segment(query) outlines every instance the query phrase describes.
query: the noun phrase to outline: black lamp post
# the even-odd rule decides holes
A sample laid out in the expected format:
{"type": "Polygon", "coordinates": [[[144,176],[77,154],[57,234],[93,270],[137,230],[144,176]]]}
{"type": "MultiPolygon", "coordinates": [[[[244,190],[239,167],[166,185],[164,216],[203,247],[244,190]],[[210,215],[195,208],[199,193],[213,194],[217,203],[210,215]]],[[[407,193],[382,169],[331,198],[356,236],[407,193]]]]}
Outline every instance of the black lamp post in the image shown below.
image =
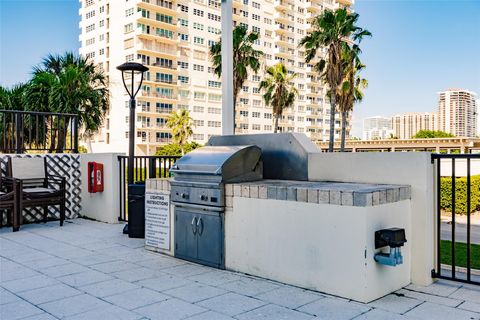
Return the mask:
{"type": "Polygon", "coordinates": [[[122,80],[125,88],[130,97],[129,106],[130,113],[129,122],[129,147],[128,170],[128,183],[130,184],[134,183],[134,161],[135,139],[135,110],[136,104],[135,97],[141,88],[144,72],[148,71],[149,68],[139,63],[131,62],[127,62],[123,64],[116,68],[122,72],[122,80]],[[125,81],[125,73],[130,76],[131,80],[131,88],[130,91],[125,81]],[[135,91],[135,75],[140,75],[140,82],[137,89],[135,91]]]}
{"type": "Polygon", "coordinates": [[[135,135],[135,110],[136,104],[135,97],[141,88],[144,74],[149,68],[139,63],[127,62],[117,67],[122,73],[122,80],[125,88],[130,97],[129,106],[130,113],[129,122],[129,146],[128,169],[128,224],[124,226],[123,234],[128,233],[129,237],[136,238],[144,238],[145,217],[144,208],[145,186],[144,184],[135,184],[134,177],[134,169],[135,135]],[[131,82],[130,91],[125,81],[125,75],[130,77],[131,82]],[[137,89],[135,87],[135,75],[140,76],[140,82],[137,89]]]}

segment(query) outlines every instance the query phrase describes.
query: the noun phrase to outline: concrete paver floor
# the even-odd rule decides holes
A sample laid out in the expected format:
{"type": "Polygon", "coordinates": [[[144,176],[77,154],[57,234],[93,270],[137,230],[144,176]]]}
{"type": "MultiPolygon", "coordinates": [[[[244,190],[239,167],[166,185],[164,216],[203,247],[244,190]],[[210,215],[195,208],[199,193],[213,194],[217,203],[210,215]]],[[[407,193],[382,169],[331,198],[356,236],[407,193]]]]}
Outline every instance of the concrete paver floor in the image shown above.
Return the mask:
{"type": "Polygon", "coordinates": [[[399,291],[368,304],[363,304],[246,275],[213,269],[144,250],[142,240],[129,238],[122,234],[123,225],[112,225],[80,219],[68,220],[62,228],[56,223],[23,225],[20,232],[12,233],[10,228],[0,229],[0,320],[25,319],[39,320],[58,319],[99,319],[103,320],[158,319],[166,320],[185,319],[193,320],[262,319],[266,320],[295,319],[464,319],[480,319],[480,287],[445,281],[441,281],[427,287],[408,286],[399,291]]]}

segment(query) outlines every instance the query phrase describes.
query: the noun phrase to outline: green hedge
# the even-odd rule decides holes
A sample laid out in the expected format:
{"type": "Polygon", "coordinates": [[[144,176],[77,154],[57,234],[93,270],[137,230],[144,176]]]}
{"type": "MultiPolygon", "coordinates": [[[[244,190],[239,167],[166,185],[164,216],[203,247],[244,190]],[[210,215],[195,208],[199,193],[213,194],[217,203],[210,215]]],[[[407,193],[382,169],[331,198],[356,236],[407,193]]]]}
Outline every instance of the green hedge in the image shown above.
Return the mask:
{"type": "MultiPolygon", "coordinates": [[[[467,214],[467,181],[466,177],[455,178],[455,212],[458,214],[467,214]]],[[[440,202],[441,209],[452,213],[452,177],[441,177],[441,197],[440,202]]],[[[480,209],[480,176],[471,176],[471,188],[470,186],[471,194],[470,198],[471,202],[470,212],[474,212],[480,209]]]]}

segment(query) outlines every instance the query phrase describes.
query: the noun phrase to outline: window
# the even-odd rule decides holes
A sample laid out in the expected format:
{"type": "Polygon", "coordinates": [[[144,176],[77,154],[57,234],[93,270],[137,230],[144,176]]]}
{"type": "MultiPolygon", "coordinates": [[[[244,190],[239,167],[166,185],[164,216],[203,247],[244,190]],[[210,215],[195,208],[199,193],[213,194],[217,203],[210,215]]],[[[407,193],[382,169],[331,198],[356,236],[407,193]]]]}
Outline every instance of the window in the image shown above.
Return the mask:
{"type": "Polygon", "coordinates": [[[204,125],[204,120],[194,120],[194,125],[198,127],[203,127],[204,125]]]}
{"type": "Polygon", "coordinates": [[[221,82],[217,81],[215,81],[209,80],[208,83],[208,87],[219,88],[221,88],[221,82]]]}
{"type": "Polygon", "coordinates": [[[195,91],[194,94],[194,99],[197,100],[205,100],[205,94],[206,96],[205,92],[201,92],[195,91]]]}
{"type": "Polygon", "coordinates": [[[103,7],[105,6],[101,6],[99,9],[99,13],[103,13],[105,8],[103,7]]]}
{"type": "Polygon", "coordinates": [[[264,23],[267,24],[271,25],[272,23],[272,19],[266,18],[265,16],[264,21],[264,23]]]}
{"type": "Polygon", "coordinates": [[[260,107],[261,105],[261,100],[255,99],[253,101],[253,106],[256,107],[260,107]]]}
{"type": "Polygon", "coordinates": [[[188,42],[189,38],[189,36],[190,35],[186,34],[179,33],[178,36],[181,41],[188,42]]]}
{"type": "Polygon", "coordinates": [[[208,127],[221,127],[221,121],[208,121],[208,127]]]}
{"type": "Polygon", "coordinates": [[[221,8],[221,4],[220,0],[209,0],[208,2],[208,6],[210,7],[217,8],[221,8]]]}
{"type": "Polygon", "coordinates": [[[221,30],[217,28],[213,27],[208,26],[210,27],[208,27],[208,32],[213,34],[217,34],[217,35],[221,33],[221,30]]]}
{"type": "Polygon", "coordinates": [[[204,107],[202,106],[194,106],[193,109],[194,112],[198,112],[203,113],[204,111],[204,107]]]}
{"type": "Polygon", "coordinates": [[[241,10],[240,9],[240,14],[244,17],[248,18],[249,13],[247,12],[249,11],[241,10]]]}
{"type": "Polygon", "coordinates": [[[272,125],[264,125],[264,130],[267,131],[272,131],[272,125]]]}
{"type": "Polygon", "coordinates": [[[182,83],[188,84],[189,82],[189,77],[187,76],[178,76],[178,80],[181,84],[182,83]]]}
{"type": "Polygon", "coordinates": [[[261,125],[259,124],[252,124],[252,130],[259,131],[257,130],[261,130],[261,125]]]}
{"type": "Polygon", "coordinates": [[[87,45],[85,46],[91,45],[95,43],[95,38],[89,38],[91,39],[87,39],[85,43],[87,45]]]}
{"type": "Polygon", "coordinates": [[[127,55],[125,59],[127,61],[125,62],[130,62],[134,60],[134,55],[132,54],[128,54],[130,55],[127,55]]]}
{"type": "Polygon", "coordinates": [[[218,15],[212,13],[208,13],[208,19],[211,20],[219,22],[221,21],[221,17],[218,15]]]}
{"type": "Polygon", "coordinates": [[[188,98],[190,93],[190,91],[188,90],[178,90],[178,93],[181,98],[188,98]]]}
{"type": "Polygon", "coordinates": [[[254,87],[252,89],[253,93],[259,94],[260,92],[260,88],[254,87]]]}
{"type": "Polygon", "coordinates": [[[99,37],[99,41],[103,41],[105,36],[104,34],[100,34],[99,37]]]}
{"type": "Polygon", "coordinates": [[[256,14],[252,14],[252,19],[258,21],[260,21],[260,16],[256,14]]]}
{"type": "Polygon", "coordinates": [[[212,40],[208,40],[208,46],[211,47],[216,44],[216,41],[212,40]]]}
{"type": "Polygon", "coordinates": [[[248,117],[248,113],[250,112],[244,110],[240,110],[239,114],[241,115],[239,116],[248,117]]]}
{"type": "Polygon", "coordinates": [[[99,55],[104,55],[104,50],[106,49],[102,48],[99,50],[99,55]]]}
{"type": "Polygon", "coordinates": [[[242,91],[246,93],[248,93],[249,89],[249,87],[247,86],[242,86],[242,91]]]}
{"type": "Polygon", "coordinates": [[[252,75],[252,81],[259,82],[261,79],[262,78],[258,75],[252,75]]]}
{"type": "Polygon", "coordinates": [[[181,12],[185,12],[188,13],[189,11],[189,7],[181,4],[178,4],[178,9],[179,7],[181,12]]]}
{"type": "Polygon", "coordinates": [[[270,113],[264,113],[264,118],[267,119],[272,119],[272,114],[270,113]]]}
{"type": "Polygon", "coordinates": [[[129,8],[131,9],[127,9],[125,12],[125,16],[127,17],[132,16],[135,12],[134,8],[129,8]]]}
{"type": "Polygon", "coordinates": [[[86,31],[87,33],[92,31],[95,30],[95,24],[91,24],[91,25],[86,26],[86,31]]]}
{"type": "Polygon", "coordinates": [[[208,100],[211,101],[216,102],[220,102],[222,100],[222,96],[219,94],[209,94],[208,96],[208,100]]]}
{"type": "Polygon", "coordinates": [[[99,27],[103,27],[104,25],[104,20],[100,20],[99,23],[99,27]]]}
{"type": "Polygon", "coordinates": [[[260,118],[261,117],[261,113],[259,112],[252,112],[252,117],[255,118],[260,118]]]}
{"type": "Polygon", "coordinates": [[[188,69],[189,65],[189,63],[188,62],[178,61],[177,63],[180,68],[184,69],[188,69]]]}
{"type": "Polygon", "coordinates": [[[94,0],[86,0],[85,3],[86,8],[87,7],[93,5],[95,3],[94,0]]]}
{"type": "Polygon", "coordinates": [[[221,114],[221,108],[209,107],[208,109],[208,113],[211,114],[221,114]]]}
{"type": "Polygon", "coordinates": [[[194,39],[194,43],[197,44],[203,45],[204,43],[204,38],[198,37],[195,36],[194,39]]]}
{"type": "Polygon", "coordinates": [[[95,10],[93,10],[88,12],[87,12],[85,16],[86,19],[89,19],[95,16],[95,10]]]}
{"type": "Polygon", "coordinates": [[[193,27],[194,29],[203,31],[204,29],[204,25],[199,23],[194,22],[193,25],[193,27]]]}
{"type": "Polygon", "coordinates": [[[204,140],[204,134],[193,134],[193,140],[204,140]]]}
{"type": "Polygon", "coordinates": [[[124,33],[128,33],[133,31],[133,23],[130,23],[124,26],[124,33]]]}
{"type": "Polygon", "coordinates": [[[193,10],[193,14],[198,16],[203,17],[204,15],[204,11],[197,9],[194,8],[193,10]]]}
{"type": "Polygon", "coordinates": [[[248,130],[249,125],[245,123],[241,123],[239,126],[239,128],[244,130],[248,130]]]}
{"type": "Polygon", "coordinates": [[[241,98],[239,99],[240,103],[241,104],[248,105],[249,103],[249,99],[245,98],[241,98]]]}
{"type": "Polygon", "coordinates": [[[188,27],[188,26],[189,23],[187,19],[178,18],[177,24],[180,26],[188,27]]]}
{"type": "Polygon", "coordinates": [[[195,64],[194,63],[193,68],[195,71],[199,71],[203,72],[204,70],[204,66],[202,65],[195,64]]]}

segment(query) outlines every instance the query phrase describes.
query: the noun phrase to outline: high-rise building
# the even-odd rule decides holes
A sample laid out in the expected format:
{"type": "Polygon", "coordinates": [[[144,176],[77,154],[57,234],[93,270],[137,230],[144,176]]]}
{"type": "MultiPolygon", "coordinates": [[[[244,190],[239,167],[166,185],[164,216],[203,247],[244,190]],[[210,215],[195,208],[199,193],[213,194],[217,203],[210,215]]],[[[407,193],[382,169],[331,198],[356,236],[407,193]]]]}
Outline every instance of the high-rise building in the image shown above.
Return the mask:
{"type": "MultiPolygon", "coordinates": [[[[183,108],[188,109],[195,122],[193,140],[204,144],[210,136],[221,133],[221,80],[214,75],[209,56],[209,47],[220,38],[221,18],[220,0],[131,0],[127,1],[109,0],[80,0],[81,32],[79,39],[81,43],[80,54],[91,58],[107,73],[111,95],[111,105],[104,126],[98,135],[89,143],[95,151],[127,151],[128,141],[128,121],[136,121],[136,154],[153,154],[160,145],[171,142],[171,134],[166,125],[166,121],[171,112],[183,108]],[[136,119],[129,119],[128,98],[122,83],[121,74],[115,67],[127,61],[137,61],[150,67],[137,98],[136,119]]],[[[327,140],[329,131],[329,106],[325,88],[310,64],[304,63],[304,50],[298,47],[299,41],[311,30],[310,21],[324,9],[334,9],[351,5],[351,0],[233,0],[234,25],[246,25],[249,31],[257,31],[261,37],[254,46],[263,51],[262,68],[281,62],[286,65],[290,73],[297,73],[294,83],[299,92],[295,106],[285,111],[279,125],[281,131],[304,132],[314,140],[327,140]]],[[[262,95],[258,88],[263,75],[263,70],[257,74],[250,74],[239,95],[236,108],[236,132],[241,133],[260,133],[273,131],[272,109],[265,106],[262,95]]],[[[336,137],[340,136],[340,116],[336,120],[336,137]]]]}
{"type": "Polygon", "coordinates": [[[460,89],[448,89],[438,93],[439,95],[438,103],[439,125],[439,130],[450,133],[458,137],[475,137],[477,133],[477,110],[475,98],[476,98],[476,93],[468,90],[460,89]]]}
{"type": "Polygon", "coordinates": [[[407,113],[396,115],[391,118],[392,123],[392,127],[395,137],[401,139],[411,139],[418,131],[425,130],[429,130],[434,131],[438,130],[438,115],[435,111],[431,113],[407,113]]]}
{"type": "Polygon", "coordinates": [[[363,133],[362,138],[363,140],[386,139],[390,137],[393,134],[391,118],[384,117],[378,116],[367,118],[363,119],[363,133]]]}

